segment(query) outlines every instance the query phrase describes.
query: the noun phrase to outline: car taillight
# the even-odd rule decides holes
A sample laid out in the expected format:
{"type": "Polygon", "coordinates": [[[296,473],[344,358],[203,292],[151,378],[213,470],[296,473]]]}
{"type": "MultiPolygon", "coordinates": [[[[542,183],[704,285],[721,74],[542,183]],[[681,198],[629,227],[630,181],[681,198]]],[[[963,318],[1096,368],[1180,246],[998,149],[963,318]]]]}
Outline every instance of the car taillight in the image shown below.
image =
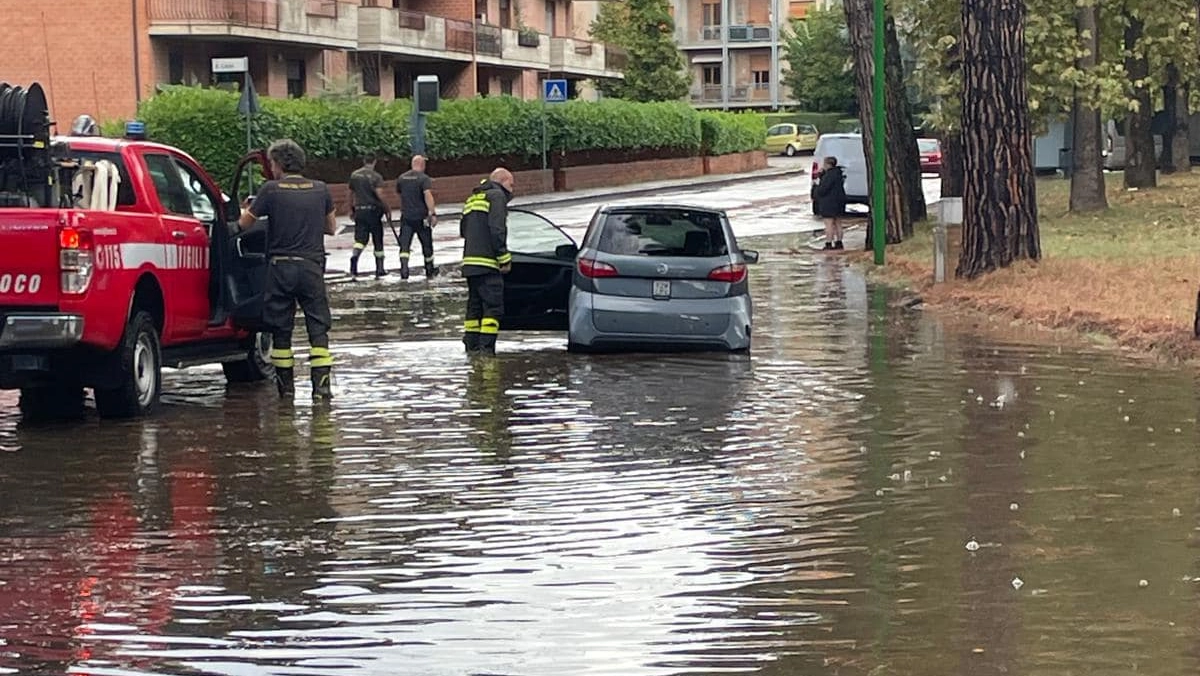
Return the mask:
{"type": "Polygon", "coordinates": [[[711,271],[708,276],[709,280],[733,283],[738,283],[744,280],[747,275],[747,268],[745,264],[740,263],[716,268],[711,271]]]}
{"type": "Polygon", "coordinates": [[[613,266],[607,263],[596,261],[594,259],[580,258],[578,262],[579,273],[588,278],[615,277],[619,275],[617,269],[613,266]]]}
{"type": "Polygon", "coordinates": [[[811,177],[814,181],[818,180],[819,176],[819,164],[814,161],[812,165],[812,172],[811,177]]]}
{"type": "Polygon", "coordinates": [[[59,228],[60,281],[62,294],[81,294],[87,291],[94,271],[91,232],[65,225],[59,228]]]}

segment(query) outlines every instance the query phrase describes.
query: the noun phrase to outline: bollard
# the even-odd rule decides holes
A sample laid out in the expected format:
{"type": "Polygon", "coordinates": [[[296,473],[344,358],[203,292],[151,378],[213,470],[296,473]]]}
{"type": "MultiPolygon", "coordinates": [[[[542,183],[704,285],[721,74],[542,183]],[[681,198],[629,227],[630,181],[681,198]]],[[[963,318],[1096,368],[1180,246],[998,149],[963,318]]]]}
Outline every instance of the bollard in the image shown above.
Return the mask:
{"type": "Polygon", "coordinates": [[[947,247],[947,234],[945,225],[940,222],[933,226],[934,258],[934,283],[945,283],[946,275],[947,247]]]}

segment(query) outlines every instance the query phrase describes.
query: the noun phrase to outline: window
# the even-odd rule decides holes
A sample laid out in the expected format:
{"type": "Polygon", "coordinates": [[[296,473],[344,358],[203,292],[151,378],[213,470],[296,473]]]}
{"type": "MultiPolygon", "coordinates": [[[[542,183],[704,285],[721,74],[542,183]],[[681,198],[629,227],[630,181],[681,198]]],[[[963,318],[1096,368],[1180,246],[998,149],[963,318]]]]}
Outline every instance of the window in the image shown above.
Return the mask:
{"type": "Polygon", "coordinates": [[[529,212],[510,210],[507,219],[508,237],[507,244],[510,251],[523,254],[550,258],[554,258],[557,247],[566,244],[573,244],[572,240],[558,228],[542,217],[529,212]]]}
{"type": "Polygon", "coordinates": [[[215,207],[216,201],[198,175],[190,168],[176,161],[173,157],[163,154],[146,154],[144,158],[159,200],[165,210],[174,215],[193,217],[209,225],[216,221],[217,215],[215,207]]]}
{"type": "Polygon", "coordinates": [[[190,204],[192,214],[200,221],[210,226],[217,221],[216,199],[199,175],[191,168],[177,159],[173,159],[173,163],[190,204]]]}
{"type": "Polygon", "coordinates": [[[287,61],[286,65],[287,77],[287,93],[289,98],[296,98],[303,97],[306,92],[306,66],[303,60],[294,59],[287,61]]]}
{"type": "Polygon", "coordinates": [[[557,0],[546,0],[545,4],[546,14],[546,24],[548,33],[552,36],[556,36],[559,34],[557,30],[557,0]]]}
{"type": "Polygon", "coordinates": [[[722,84],[722,69],[720,65],[707,65],[703,67],[703,84],[707,86],[718,86],[722,84]]]}
{"type": "Polygon", "coordinates": [[[171,84],[184,84],[184,62],[183,55],[175,51],[168,52],[168,82],[171,84]]]}
{"type": "Polygon", "coordinates": [[[769,136],[784,136],[790,134],[790,127],[787,125],[775,125],[768,129],[767,134],[769,136]]]}
{"type": "Polygon", "coordinates": [[[136,205],[136,196],[125,164],[120,154],[104,152],[82,152],[72,150],[71,156],[79,160],[97,162],[101,160],[106,160],[112,163],[117,167],[120,178],[117,197],[117,207],[136,205]]]}
{"type": "Polygon", "coordinates": [[[512,96],[514,87],[514,78],[505,77],[500,79],[500,91],[502,95],[512,96]]]}
{"type": "Polygon", "coordinates": [[[721,3],[704,3],[702,6],[703,25],[707,27],[712,26],[722,26],[721,3]]]}
{"type": "Polygon", "coordinates": [[[764,89],[769,88],[770,80],[770,70],[756,70],[752,72],[754,85],[756,89],[764,89]]]}
{"type": "Polygon", "coordinates": [[[659,209],[652,210],[619,212],[608,215],[600,232],[596,248],[603,253],[634,256],[711,257],[728,255],[728,247],[720,216],[714,212],[659,209]]]}

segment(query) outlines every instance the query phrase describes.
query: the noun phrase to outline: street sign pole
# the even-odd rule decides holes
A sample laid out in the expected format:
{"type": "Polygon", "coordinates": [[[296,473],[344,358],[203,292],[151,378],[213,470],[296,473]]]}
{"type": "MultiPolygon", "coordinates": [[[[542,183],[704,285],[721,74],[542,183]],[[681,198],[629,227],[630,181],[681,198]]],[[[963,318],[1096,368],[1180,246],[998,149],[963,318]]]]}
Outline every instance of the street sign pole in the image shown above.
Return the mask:
{"type": "Polygon", "coordinates": [[[885,45],[884,41],[885,23],[885,0],[874,0],[874,29],[873,33],[874,61],[872,106],[873,110],[873,171],[875,182],[871,205],[874,260],[875,265],[883,265],[885,261],[886,192],[887,188],[885,155],[886,151],[885,64],[885,45]]]}

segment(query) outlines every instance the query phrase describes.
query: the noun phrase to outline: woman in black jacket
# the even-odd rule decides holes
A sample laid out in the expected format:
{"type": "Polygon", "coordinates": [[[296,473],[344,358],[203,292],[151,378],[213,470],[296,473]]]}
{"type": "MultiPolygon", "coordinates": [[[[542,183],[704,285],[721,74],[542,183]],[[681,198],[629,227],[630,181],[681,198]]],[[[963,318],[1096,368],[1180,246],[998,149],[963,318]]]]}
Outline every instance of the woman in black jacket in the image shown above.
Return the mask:
{"type": "Polygon", "coordinates": [[[814,193],[815,213],[824,219],[825,250],[843,249],[841,218],[846,208],[845,175],[843,170],[837,163],[837,158],[833,156],[824,158],[823,169],[819,175],[819,182],[814,193]]]}

